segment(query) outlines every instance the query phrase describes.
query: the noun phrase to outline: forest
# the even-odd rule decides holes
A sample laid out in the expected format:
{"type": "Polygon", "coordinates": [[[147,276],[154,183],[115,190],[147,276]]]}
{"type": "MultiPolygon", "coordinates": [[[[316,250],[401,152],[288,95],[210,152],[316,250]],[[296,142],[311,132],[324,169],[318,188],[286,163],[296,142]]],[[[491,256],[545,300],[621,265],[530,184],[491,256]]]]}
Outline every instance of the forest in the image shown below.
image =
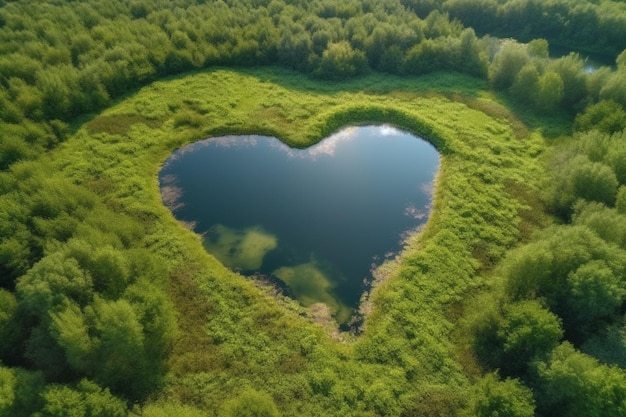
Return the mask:
{"type": "Polygon", "coordinates": [[[249,416],[626,416],[626,7],[624,0],[123,0],[0,0],[0,416],[150,417],[249,416]],[[203,249],[198,237],[176,221],[161,199],[157,177],[162,162],[178,147],[215,135],[255,133],[275,136],[292,147],[308,147],[347,125],[386,122],[429,140],[442,155],[431,216],[424,230],[407,240],[403,254],[379,268],[377,280],[363,298],[359,326],[341,333],[331,319],[302,306],[266,283],[231,272],[203,249]],[[590,65],[589,56],[600,57],[604,65],[590,65]]]}

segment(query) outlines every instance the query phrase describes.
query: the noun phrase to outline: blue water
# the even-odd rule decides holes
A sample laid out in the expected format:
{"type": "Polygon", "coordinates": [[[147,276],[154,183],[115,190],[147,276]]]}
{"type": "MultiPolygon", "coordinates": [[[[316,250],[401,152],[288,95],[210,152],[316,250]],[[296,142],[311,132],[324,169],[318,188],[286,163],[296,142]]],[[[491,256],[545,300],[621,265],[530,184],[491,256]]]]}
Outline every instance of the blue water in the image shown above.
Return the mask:
{"type": "Polygon", "coordinates": [[[425,223],[430,209],[433,180],[439,165],[439,154],[429,142],[389,126],[349,127],[313,146],[303,150],[290,148],[274,138],[259,136],[231,136],[207,139],[177,150],[165,163],[159,176],[164,199],[177,219],[187,224],[203,237],[206,249],[227,266],[244,274],[261,273],[287,285],[290,293],[304,305],[324,303],[339,322],[346,322],[358,303],[375,266],[399,253],[404,237],[425,223]]]}

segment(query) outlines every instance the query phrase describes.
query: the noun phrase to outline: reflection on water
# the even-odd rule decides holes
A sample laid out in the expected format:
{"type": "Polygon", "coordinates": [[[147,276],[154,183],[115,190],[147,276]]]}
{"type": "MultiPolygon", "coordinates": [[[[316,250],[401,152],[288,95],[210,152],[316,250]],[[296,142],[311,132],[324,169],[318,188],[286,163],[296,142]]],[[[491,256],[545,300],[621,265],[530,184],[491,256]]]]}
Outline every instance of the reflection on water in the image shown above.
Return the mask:
{"type": "Polygon", "coordinates": [[[165,164],[159,176],[164,202],[179,220],[203,235],[205,248],[225,265],[244,274],[261,274],[284,282],[291,294],[304,305],[314,308],[322,302],[340,324],[348,322],[365,288],[364,281],[371,281],[372,269],[398,254],[406,235],[419,229],[426,221],[431,208],[432,185],[439,161],[437,151],[427,142],[390,126],[347,127],[306,150],[292,149],[274,138],[259,136],[228,136],[204,140],[174,152],[165,164]]]}

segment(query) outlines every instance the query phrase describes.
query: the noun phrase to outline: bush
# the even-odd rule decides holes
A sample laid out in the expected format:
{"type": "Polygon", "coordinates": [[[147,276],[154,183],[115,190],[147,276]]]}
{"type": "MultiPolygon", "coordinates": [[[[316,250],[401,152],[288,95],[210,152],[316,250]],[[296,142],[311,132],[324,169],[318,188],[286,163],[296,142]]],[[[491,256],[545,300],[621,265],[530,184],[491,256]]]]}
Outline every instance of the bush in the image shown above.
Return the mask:
{"type": "Polygon", "coordinates": [[[540,415],[547,416],[573,417],[584,416],[620,417],[626,415],[626,376],[620,368],[602,365],[595,359],[577,351],[570,344],[565,343],[554,350],[549,359],[538,366],[539,385],[536,390],[537,396],[537,408],[540,415]]]}
{"type": "Polygon", "coordinates": [[[560,226],[548,230],[537,241],[527,245],[512,253],[505,262],[506,277],[506,291],[512,299],[544,298],[549,308],[563,320],[563,325],[567,336],[578,339],[588,331],[593,330],[598,319],[611,317],[618,312],[617,308],[625,297],[623,277],[626,270],[626,252],[606,242],[586,227],[582,226],[560,226]]]}
{"type": "Polygon", "coordinates": [[[553,173],[552,183],[546,197],[549,205],[555,213],[567,219],[571,216],[574,203],[579,199],[600,202],[608,206],[614,206],[619,183],[613,169],[601,162],[592,162],[586,155],[577,155],[561,164],[553,173]]]}
{"type": "Polygon", "coordinates": [[[489,81],[494,88],[500,90],[505,90],[511,87],[517,75],[524,66],[531,60],[525,45],[510,41],[506,41],[501,47],[489,68],[489,81]]]}
{"type": "Polygon", "coordinates": [[[525,376],[529,366],[533,361],[549,353],[560,341],[563,335],[558,317],[546,309],[537,301],[531,300],[509,304],[505,306],[500,316],[489,315],[483,318],[483,322],[477,329],[474,341],[474,348],[480,359],[492,369],[498,369],[506,376],[525,376]]]}
{"type": "Polygon", "coordinates": [[[535,406],[532,391],[523,385],[518,380],[512,379],[507,379],[501,382],[495,374],[488,374],[479,383],[477,387],[477,392],[474,397],[472,403],[472,407],[473,415],[480,417],[495,417],[499,416],[514,417],[530,417],[534,416],[535,406]]]}
{"type": "Polygon", "coordinates": [[[586,131],[594,129],[608,134],[622,131],[626,126],[626,112],[622,106],[613,100],[602,100],[600,102],[587,106],[584,111],[576,116],[574,123],[574,129],[578,131],[586,131]]]}
{"type": "Polygon", "coordinates": [[[110,393],[108,389],[103,389],[93,382],[86,380],[82,380],[75,387],[71,387],[58,385],[49,385],[42,394],[44,405],[42,411],[37,415],[43,417],[65,417],[69,415],[73,417],[126,417],[126,403],[110,393]]]}
{"type": "Polygon", "coordinates": [[[250,388],[247,388],[236,397],[225,402],[218,415],[220,417],[279,417],[280,414],[272,399],[268,394],[260,392],[250,388]]]}
{"type": "Polygon", "coordinates": [[[351,45],[346,41],[334,43],[329,43],[327,47],[323,52],[319,61],[313,63],[315,68],[313,72],[315,75],[323,79],[336,80],[347,78],[355,75],[365,73],[367,66],[367,59],[363,51],[353,49],[351,45]]]}

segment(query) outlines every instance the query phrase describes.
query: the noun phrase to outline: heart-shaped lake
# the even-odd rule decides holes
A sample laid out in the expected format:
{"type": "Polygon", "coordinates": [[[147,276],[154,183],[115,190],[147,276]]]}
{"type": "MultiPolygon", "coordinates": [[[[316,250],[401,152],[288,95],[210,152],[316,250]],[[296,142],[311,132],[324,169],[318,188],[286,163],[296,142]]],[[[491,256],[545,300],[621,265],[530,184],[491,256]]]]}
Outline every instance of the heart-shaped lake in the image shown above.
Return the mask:
{"type": "Polygon", "coordinates": [[[346,323],[357,306],[375,267],[401,250],[404,238],[426,222],[432,198],[432,185],[439,163],[438,152],[428,142],[392,127],[384,125],[347,128],[304,150],[290,148],[275,138],[260,136],[231,136],[210,138],[179,149],[164,164],[159,177],[163,199],[177,218],[203,236],[205,249],[227,266],[245,274],[263,274],[286,285],[288,292],[306,306],[316,303],[326,303],[338,323],[346,323]]]}

